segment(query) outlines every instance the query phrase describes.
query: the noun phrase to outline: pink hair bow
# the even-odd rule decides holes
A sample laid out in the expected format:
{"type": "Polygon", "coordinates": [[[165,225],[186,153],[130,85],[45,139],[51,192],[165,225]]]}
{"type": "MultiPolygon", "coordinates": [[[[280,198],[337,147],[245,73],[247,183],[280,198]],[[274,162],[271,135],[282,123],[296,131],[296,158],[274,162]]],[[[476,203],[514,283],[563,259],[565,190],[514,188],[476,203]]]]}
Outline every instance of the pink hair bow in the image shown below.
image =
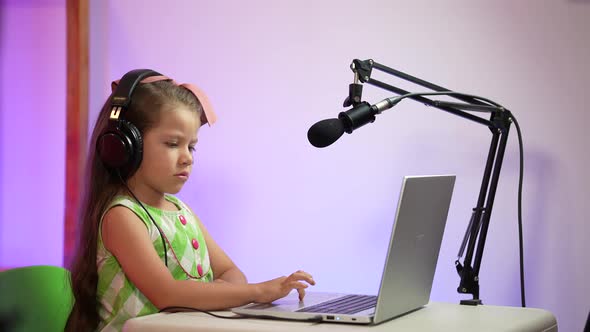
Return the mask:
{"type": "MultiPolygon", "coordinates": [[[[214,124],[217,120],[217,116],[214,112],[210,102],[207,96],[203,91],[193,84],[187,83],[179,84],[171,78],[161,75],[157,76],[152,76],[144,78],[140,83],[150,83],[164,80],[168,80],[179,86],[183,87],[187,89],[197,98],[201,105],[203,109],[203,113],[201,117],[201,125],[206,123],[210,126],[214,124]]],[[[115,90],[120,80],[116,80],[111,83],[111,88],[113,92],[115,90]]]]}

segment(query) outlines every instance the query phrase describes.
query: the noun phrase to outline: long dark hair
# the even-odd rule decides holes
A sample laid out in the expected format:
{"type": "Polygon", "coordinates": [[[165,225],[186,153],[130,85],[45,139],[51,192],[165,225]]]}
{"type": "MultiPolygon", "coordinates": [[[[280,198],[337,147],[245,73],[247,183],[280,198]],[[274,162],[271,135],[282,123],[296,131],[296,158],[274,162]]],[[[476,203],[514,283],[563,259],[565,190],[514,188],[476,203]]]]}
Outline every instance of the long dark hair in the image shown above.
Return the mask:
{"type": "MultiPolygon", "coordinates": [[[[100,220],[108,205],[117,194],[123,190],[124,186],[119,177],[105,167],[94,151],[98,136],[107,127],[112,95],[107,100],[97,118],[90,142],[86,167],[84,196],[81,208],[77,246],[71,267],[71,284],[75,301],[66,326],[66,331],[88,331],[95,330],[99,323],[97,291],[98,278],[97,259],[97,248],[100,220]]],[[[165,112],[179,106],[184,106],[196,112],[199,116],[202,112],[202,106],[194,95],[186,89],[178,86],[169,81],[158,81],[152,83],[140,84],[135,89],[128,109],[124,115],[125,119],[135,125],[143,135],[151,128],[156,125],[165,112]]]]}

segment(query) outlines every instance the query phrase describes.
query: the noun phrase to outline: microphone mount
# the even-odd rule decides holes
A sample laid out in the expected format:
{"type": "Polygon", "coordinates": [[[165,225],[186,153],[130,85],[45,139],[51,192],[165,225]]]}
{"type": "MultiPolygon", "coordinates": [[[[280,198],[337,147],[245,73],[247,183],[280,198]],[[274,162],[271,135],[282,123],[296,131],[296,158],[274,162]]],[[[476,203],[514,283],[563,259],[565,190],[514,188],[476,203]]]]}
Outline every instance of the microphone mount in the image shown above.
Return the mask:
{"type": "Polygon", "coordinates": [[[500,105],[488,99],[456,92],[404,73],[376,62],[371,59],[365,60],[354,59],[350,67],[354,74],[354,82],[349,87],[349,95],[344,103],[345,107],[351,105],[356,106],[361,104],[362,85],[358,81],[372,85],[397,94],[399,97],[385,99],[390,101],[397,100],[392,106],[404,98],[408,98],[488,127],[492,135],[482,181],[476,205],[472,213],[455,265],[460,279],[457,291],[462,294],[472,294],[472,299],[461,300],[460,303],[466,305],[477,305],[482,304],[479,292],[479,273],[490,220],[510,127],[513,120],[511,112],[500,105]],[[373,69],[378,70],[429,89],[434,91],[433,95],[447,95],[458,100],[463,103],[434,100],[424,97],[427,93],[413,93],[375,79],[371,77],[373,69]],[[490,113],[489,120],[472,114],[465,111],[484,112],[490,113]],[[459,262],[466,247],[467,251],[463,263],[459,262]]]}

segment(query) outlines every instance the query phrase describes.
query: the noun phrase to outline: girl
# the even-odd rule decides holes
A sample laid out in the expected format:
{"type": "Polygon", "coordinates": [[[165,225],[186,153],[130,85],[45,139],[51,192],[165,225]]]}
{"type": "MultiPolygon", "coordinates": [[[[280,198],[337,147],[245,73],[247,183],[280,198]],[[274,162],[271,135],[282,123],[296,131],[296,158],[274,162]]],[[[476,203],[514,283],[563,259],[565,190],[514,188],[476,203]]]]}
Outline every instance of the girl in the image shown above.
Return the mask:
{"type": "Polygon", "coordinates": [[[180,85],[166,77],[152,72],[131,89],[126,74],[120,82],[120,88],[129,87],[130,103],[120,114],[111,109],[118,96],[117,81],[113,83],[114,91],[105,104],[97,119],[92,136],[87,167],[86,192],[82,208],[82,221],[78,248],[71,270],[71,277],[75,303],[66,327],[66,331],[119,331],[127,319],[157,312],[165,307],[189,307],[201,310],[217,310],[240,306],[251,302],[268,303],[285,296],[295,288],[303,299],[304,289],[316,283],[308,273],[301,271],[261,283],[247,283],[246,277],[209,234],[204,226],[188,206],[173,195],[179,192],[191,174],[198,130],[205,123],[211,124],[216,120],[205,96],[196,87],[186,84],[180,85]],[[118,118],[117,125],[130,125],[132,149],[123,153],[123,158],[136,153],[136,165],[130,160],[123,166],[113,166],[112,150],[116,150],[112,142],[113,118],[118,118]]]}

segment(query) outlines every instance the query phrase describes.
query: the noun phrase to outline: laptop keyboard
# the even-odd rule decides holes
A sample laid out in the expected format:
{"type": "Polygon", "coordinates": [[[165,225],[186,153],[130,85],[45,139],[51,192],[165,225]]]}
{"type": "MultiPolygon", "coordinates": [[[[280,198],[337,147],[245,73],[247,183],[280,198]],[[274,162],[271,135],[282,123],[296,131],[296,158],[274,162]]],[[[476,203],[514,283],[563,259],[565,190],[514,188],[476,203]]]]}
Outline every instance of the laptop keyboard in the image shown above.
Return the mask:
{"type": "Polygon", "coordinates": [[[297,310],[297,312],[327,313],[346,314],[354,314],[376,306],[377,296],[363,295],[347,295],[342,297],[341,297],[297,310]]]}

